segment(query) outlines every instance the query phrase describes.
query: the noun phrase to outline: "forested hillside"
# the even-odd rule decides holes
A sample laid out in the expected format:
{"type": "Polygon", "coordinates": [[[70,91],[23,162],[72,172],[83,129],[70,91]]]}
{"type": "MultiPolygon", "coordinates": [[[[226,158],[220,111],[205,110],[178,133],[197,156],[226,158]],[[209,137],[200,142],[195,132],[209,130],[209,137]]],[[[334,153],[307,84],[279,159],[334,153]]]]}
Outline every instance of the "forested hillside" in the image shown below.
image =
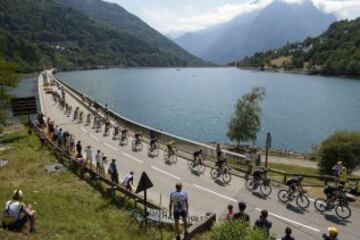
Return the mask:
{"type": "Polygon", "coordinates": [[[23,0],[1,0],[0,5],[0,55],[5,59],[18,63],[22,72],[29,72],[41,69],[45,66],[55,66],[64,69],[72,69],[78,67],[92,67],[104,65],[143,66],[183,66],[203,64],[203,62],[189,54],[181,56],[165,50],[154,44],[132,35],[127,31],[119,31],[94,20],[77,10],[63,5],[60,1],[50,0],[27,1],[23,0]]]}
{"type": "Polygon", "coordinates": [[[274,68],[297,69],[312,73],[320,73],[326,75],[343,75],[360,76],[360,18],[351,21],[345,20],[333,23],[324,33],[317,37],[313,38],[307,38],[304,42],[289,44],[282,48],[261,53],[257,53],[251,57],[248,57],[237,63],[238,66],[243,67],[274,68]],[[275,61],[279,59],[288,59],[279,64],[275,61]]]}

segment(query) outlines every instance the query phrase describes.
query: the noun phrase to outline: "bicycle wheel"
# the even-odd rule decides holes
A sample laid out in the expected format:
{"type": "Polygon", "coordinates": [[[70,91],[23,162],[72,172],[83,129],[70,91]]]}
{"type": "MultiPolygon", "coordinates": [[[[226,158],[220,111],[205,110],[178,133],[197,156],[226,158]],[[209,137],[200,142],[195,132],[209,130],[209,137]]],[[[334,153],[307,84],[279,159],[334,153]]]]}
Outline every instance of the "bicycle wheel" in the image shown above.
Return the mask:
{"type": "Polygon", "coordinates": [[[335,208],[335,212],[338,217],[342,219],[348,219],[351,215],[352,214],[351,210],[348,206],[344,205],[337,205],[335,208]]]}
{"type": "Polygon", "coordinates": [[[256,181],[253,179],[248,179],[246,180],[246,184],[245,184],[247,189],[251,191],[255,190],[257,186],[256,185],[256,181]]]}
{"type": "Polygon", "coordinates": [[[170,160],[169,159],[169,154],[167,150],[164,150],[163,155],[163,159],[166,161],[170,160]]]}
{"type": "Polygon", "coordinates": [[[192,160],[188,160],[187,165],[189,169],[192,169],[194,166],[194,161],[192,160]]]}
{"type": "Polygon", "coordinates": [[[289,195],[288,190],[283,189],[279,191],[278,194],[278,198],[281,202],[285,203],[289,201],[289,195]]]}
{"type": "Polygon", "coordinates": [[[211,177],[213,178],[217,178],[218,176],[218,172],[216,168],[212,168],[210,172],[211,177]]]}
{"type": "Polygon", "coordinates": [[[260,192],[265,196],[269,196],[271,194],[272,190],[272,188],[270,184],[267,184],[261,183],[260,188],[260,192]]]}
{"type": "Polygon", "coordinates": [[[229,183],[230,182],[232,178],[230,173],[226,172],[225,171],[222,175],[222,179],[224,183],[229,183]]]}
{"type": "Polygon", "coordinates": [[[296,197],[296,202],[297,206],[303,209],[305,209],[309,207],[310,203],[310,202],[307,196],[303,195],[298,195],[297,199],[296,197]]]}
{"type": "Polygon", "coordinates": [[[319,199],[316,199],[314,203],[314,207],[320,212],[323,212],[327,210],[326,204],[326,200],[321,198],[317,198],[319,199]]]}
{"type": "Polygon", "coordinates": [[[154,157],[158,157],[159,155],[159,148],[155,148],[152,153],[153,158],[154,157]]]}
{"type": "Polygon", "coordinates": [[[204,172],[206,168],[205,165],[201,164],[198,164],[197,166],[197,170],[199,173],[203,173],[204,172]]]}

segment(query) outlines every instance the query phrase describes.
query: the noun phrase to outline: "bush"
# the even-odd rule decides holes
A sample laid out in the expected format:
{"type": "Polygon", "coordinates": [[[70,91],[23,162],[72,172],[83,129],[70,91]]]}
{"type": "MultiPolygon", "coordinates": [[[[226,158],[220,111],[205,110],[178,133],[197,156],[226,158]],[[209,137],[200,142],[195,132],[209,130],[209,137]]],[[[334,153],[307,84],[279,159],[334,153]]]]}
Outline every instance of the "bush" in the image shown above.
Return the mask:
{"type": "Polygon", "coordinates": [[[213,240],[235,240],[233,239],[240,240],[266,240],[270,239],[263,231],[259,230],[253,230],[246,222],[238,221],[228,221],[224,223],[216,226],[211,230],[210,235],[210,239],[213,240]]]}
{"type": "Polygon", "coordinates": [[[336,132],[321,143],[317,151],[319,158],[319,162],[320,172],[324,174],[332,174],[332,168],[338,161],[342,161],[344,165],[349,171],[353,171],[357,167],[360,165],[360,132],[338,131],[340,132],[336,132]]]}

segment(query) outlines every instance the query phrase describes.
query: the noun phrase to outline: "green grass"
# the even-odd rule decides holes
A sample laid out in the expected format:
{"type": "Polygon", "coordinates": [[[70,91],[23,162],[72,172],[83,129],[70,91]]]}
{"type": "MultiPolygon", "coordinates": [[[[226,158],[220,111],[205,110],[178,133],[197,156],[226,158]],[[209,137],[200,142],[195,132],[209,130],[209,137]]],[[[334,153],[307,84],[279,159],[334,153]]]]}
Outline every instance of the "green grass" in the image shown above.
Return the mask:
{"type": "MultiPolygon", "coordinates": [[[[47,147],[41,147],[38,137],[35,135],[28,136],[25,129],[16,133],[8,134],[0,138],[0,141],[9,143],[13,148],[0,152],[0,159],[8,159],[10,164],[0,169],[0,208],[1,212],[5,202],[10,199],[13,191],[18,188],[23,190],[24,194],[24,201],[26,204],[31,203],[37,212],[38,221],[37,224],[37,233],[30,239],[97,239],[119,239],[123,240],[130,239],[152,239],[149,234],[141,231],[137,225],[129,223],[129,213],[126,209],[130,207],[130,201],[124,200],[115,202],[113,198],[106,198],[99,191],[95,189],[85,181],[80,179],[75,175],[69,171],[53,174],[49,174],[44,170],[44,166],[58,161],[52,151],[47,147]]],[[[0,230],[0,240],[11,239],[18,240],[29,239],[29,235],[11,233],[4,230],[0,230]]],[[[164,239],[171,239],[172,234],[168,232],[164,232],[164,239]]]]}

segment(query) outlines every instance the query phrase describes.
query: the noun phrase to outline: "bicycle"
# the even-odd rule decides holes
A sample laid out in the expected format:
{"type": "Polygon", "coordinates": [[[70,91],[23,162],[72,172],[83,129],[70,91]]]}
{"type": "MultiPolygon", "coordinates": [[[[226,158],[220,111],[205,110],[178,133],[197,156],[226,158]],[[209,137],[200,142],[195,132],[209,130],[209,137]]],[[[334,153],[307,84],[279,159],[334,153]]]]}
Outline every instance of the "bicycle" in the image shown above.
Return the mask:
{"type": "Polygon", "coordinates": [[[120,138],[120,145],[122,146],[126,146],[128,143],[128,136],[126,135],[122,135],[120,138]]]}
{"type": "Polygon", "coordinates": [[[164,150],[163,156],[165,161],[172,163],[176,163],[177,161],[177,157],[176,150],[173,150],[173,151],[171,154],[168,149],[166,150],[164,150]]]}
{"type": "Polygon", "coordinates": [[[288,187],[290,188],[286,189],[279,190],[278,195],[279,200],[284,203],[286,203],[295,200],[296,203],[299,208],[305,209],[309,207],[310,203],[310,202],[308,198],[305,194],[305,190],[304,192],[299,186],[295,186],[295,190],[292,190],[290,186],[288,187]]]}
{"type": "Polygon", "coordinates": [[[148,156],[153,157],[158,157],[159,155],[159,148],[157,143],[154,144],[155,146],[153,149],[151,145],[152,144],[148,145],[148,156]]]}
{"type": "Polygon", "coordinates": [[[265,176],[258,178],[248,178],[246,181],[246,188],[250,191],[254,191],[259,188],[260,192],[266,197],[270,195],[272,191],[272,188],[270,184],[270,179],[267,179],[266,174],[265,175],[265,176]]]}
{"type": "Polygon", "coordinates": [[[352,212],[349,206],[349,198],[344,191],[335,199],[331,200],[330,199],[326,200],[322,198],[315,199],[314,206],[319,212],[331,211],[329,210],[335,209],[335,214],[340,218],[344,220],[350,218],[352,213],[352,212]]]}
{"type": "Polygon", "coordinates": [[[195,170],[199,173],[203,173],[205,171],[206,167],[202,163],[203,160],[201,159],[199,160],[198,158],[197,160],[193,159],[194,160],[188,160],[187,164],[189,168],[189,169],[194,170],[195,170]]]}
{"type": "Polygon", "coordinates": [[[137,140],[135,138],[132,142],[132,150],[137,152],[142,151],[143,147],[143,144],[141,140],[137,140]]]}
{"type": "Polygon", "coordinates": [[[232,177],[230,173],[229,174],[230,168],[229,169],[225,163],[225,166],[219,166],[215,168],[212,168],[210,172],[211,177],[215,179],[216,178],[221,178],[224,183],[229,183],[231,181],[232,177]]]}

